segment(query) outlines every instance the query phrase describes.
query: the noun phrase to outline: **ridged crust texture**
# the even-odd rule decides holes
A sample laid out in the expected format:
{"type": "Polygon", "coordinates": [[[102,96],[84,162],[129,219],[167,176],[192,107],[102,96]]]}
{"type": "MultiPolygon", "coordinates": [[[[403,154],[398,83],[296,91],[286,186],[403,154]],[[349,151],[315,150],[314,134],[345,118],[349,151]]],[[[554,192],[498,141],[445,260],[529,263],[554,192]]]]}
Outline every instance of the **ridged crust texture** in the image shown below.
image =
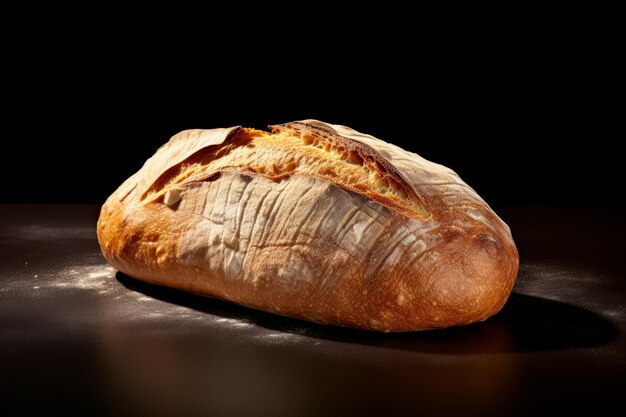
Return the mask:
{"type": "Polygon", "coordinates": [[[471,188],[449,169],[393,145],[351,129],[314,120],[305,120],[271,127],[271,133],[241,128],[184,131],[173,137],[139,171],[120,186],[103,205],[98,224],[98,239],[105,258],[117,269],[140,280],[218,298],[286,316],[322,323],[389,332],[413,331],[467,324],[487,319],[501,309],[510,294],[518,272],[519,258],[509,228],[471,188]]]}

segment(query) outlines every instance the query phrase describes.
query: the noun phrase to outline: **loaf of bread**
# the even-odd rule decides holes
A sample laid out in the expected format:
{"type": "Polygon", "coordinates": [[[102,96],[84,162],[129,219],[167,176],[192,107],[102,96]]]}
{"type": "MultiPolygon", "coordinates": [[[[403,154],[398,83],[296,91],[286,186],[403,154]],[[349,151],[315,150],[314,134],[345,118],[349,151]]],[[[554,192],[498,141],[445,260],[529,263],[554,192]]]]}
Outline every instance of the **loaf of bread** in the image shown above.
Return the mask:
{"type": "Polygon", "coordinates": [[[130,276],[148,282],[226,300],[273,313],[321,323],[390,332],[412,331],[468,324],[486,319],[503,308],[517,277],[519,257],[508,227],[468,185],[449,169],[393,145],[351,129],[314,120],[307,120],[271,126],[271,132],[239,127],[205,130],[188,130],[175,135],[105,201],[98,223],[98,238],[104,256],[112,266],[130,276]]]}

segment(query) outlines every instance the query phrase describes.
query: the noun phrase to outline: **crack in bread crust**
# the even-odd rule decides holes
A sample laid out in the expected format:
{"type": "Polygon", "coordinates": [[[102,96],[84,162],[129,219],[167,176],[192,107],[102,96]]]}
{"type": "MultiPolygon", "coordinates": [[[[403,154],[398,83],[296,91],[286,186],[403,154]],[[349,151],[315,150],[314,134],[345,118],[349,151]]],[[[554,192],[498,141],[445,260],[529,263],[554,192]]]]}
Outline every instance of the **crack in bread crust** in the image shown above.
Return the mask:
{"type": "Polygon", "coordinates": [[[170,196],[181,188],[193,183],[213,180],[223,171],[240,171],[264,176],[275,181],[294,175],[313,177],[331,182],[344,189],[360,194],[404,215],[425,220],[430,214],[410,186],[387,161],[366,145],[336,135],[332,135],[316,130],[305,130],[299,127],[274,126],[271,133],[253,129],[240,129],[223,143],[205,148],[180,163],[169,168],[148,188],[141,198],[144,204],[154,202],[177,203],[170,196]]]}

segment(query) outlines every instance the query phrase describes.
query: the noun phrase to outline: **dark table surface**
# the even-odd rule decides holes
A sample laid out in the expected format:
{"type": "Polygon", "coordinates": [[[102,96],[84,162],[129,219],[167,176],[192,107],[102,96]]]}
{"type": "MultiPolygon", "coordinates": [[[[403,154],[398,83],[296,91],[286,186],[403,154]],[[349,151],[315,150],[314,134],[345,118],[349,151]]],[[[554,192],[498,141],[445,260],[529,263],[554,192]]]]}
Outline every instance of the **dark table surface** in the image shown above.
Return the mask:
{"type": "Polygon", "coordinates": [[[279,317],[220,301],[141,283],[110,268],[101,256],[94,231],[99,207],[79,205],[0,205],[0,407],[2,415],[61,411],[63,415],[225,415],[300,416],[349,415],[535,415],[607,414],[612,408],[623,414],[622,398],[626,385],[626,328],[623,212],[609,209],[503,208],[499,212],[511,226],[522,257],[520,275],[509,302],[498,315],[483,323],[452,329],[405,334],[382,334],[325,326],[279,317]]]}

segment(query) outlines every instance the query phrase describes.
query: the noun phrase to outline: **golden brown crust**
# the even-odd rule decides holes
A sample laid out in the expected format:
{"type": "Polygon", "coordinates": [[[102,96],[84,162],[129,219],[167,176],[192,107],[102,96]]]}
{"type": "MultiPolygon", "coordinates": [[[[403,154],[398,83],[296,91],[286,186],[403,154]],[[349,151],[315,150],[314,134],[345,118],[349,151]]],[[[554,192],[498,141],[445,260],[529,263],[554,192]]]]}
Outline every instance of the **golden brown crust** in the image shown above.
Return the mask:
{"type": "Polygon", "coordinates": [[[170,144],[166,161],[157,153],[140,171],[124,183],[104,204],[98,224],[98,237],[104,255],[113,266],[127,274],[146,281],[224,299],[271,312],[318,322],[384,331],[409,331],[465,324],[483,320],[499,311],[509,296],[517,274],[518,256],[508,228],[478,196],[450,170],[371,137],[341,126],[334,126],[315,121],[302,121],[273,128],[328,136],[364,153],[375,154],[386,172],[391,172],[412,192],[429,213],[428,217],[410,216],[383,202],[384,196],[366,191],[355,193],[319,177],[287,174],[279,179],[240,169],[223,169],[216,175],[176,187],[158,200],[145,203],[140,199],[164,173],[198,153],[222,144],[241,129],[193,133],[206,139],[204,143],[170,144]]]}
{"type": "Polygon", "coordinates": [[[270,126],[273,132],[285,131],[294,132],[303,135],[309,135],[319,140],[331,142],[342,149],[347,153],[354,153],[358,154],[361,160],[367,159],[374,161],[371,165],[373,169],[382,177],[386,177],[386,181],[393,181],[393,184],[403,189],[407,199],[414,199],[420,207],[415,214],[410,210],[403,210],[403,208],[396,205],[383,195],[377,192],[370,192],[363,190],[350,190],[367,196],[387,206],[389,206],[407,215],[412,215],[424,219],[431,215],[427,211],[423,209],[423,205],[418,196],[415,189],[411,185],[396,168],[373,147],[346,136],[342,136],[328,124],[314,120],[309,121],[304,121],[292,122],[281,125],[276,125],[270,126]]]}
{"type": "Polygon", "coordinates": [[[329,181],[345,189],[368,197],[402,214],[426,220],[430,215],[412,188],[390,163],[370,146],[340,135],[319,129],[307,128],[306,123],[272,126],[273,133],[244,128],[230,131],[223,141],[210,134],[191,135],[179,134],[170,142],[179,143],[182,138],[197,136],[201,138],[212,137],[211,141],[204,141],[205,146],[163,146],[148,165],[159,169],[151,169],[148,178],[157,178],[141,187],[144,191],[141,198],[143,204],[162,201],[168,191],[175,190],[195,182],[205,181],[224,171],[236,171],[261,174],[275,181],[280,180],[287,176],[302,175],[329,181]],[[180,147],[186,152],[175,152],[180,147]],[[164,161],[172,161],[171,165],[164,161]]]}

